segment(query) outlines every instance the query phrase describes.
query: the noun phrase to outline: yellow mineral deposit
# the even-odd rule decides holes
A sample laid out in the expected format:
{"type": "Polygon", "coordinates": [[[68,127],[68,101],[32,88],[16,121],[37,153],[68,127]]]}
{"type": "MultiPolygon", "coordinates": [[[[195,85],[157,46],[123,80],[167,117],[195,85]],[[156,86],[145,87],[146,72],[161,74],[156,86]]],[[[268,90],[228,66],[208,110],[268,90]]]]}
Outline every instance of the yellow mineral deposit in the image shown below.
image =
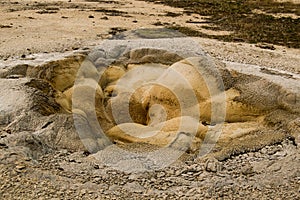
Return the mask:
{"type": "MultiPolygon", "coordinates": [[[[103,69],[99,73],[91,61],[85,59],[78,74],[77,83],[73,87],[74,78],[66,77],[60,77],[68,69],[72,72],[78,69],[78,65],[68,65],[55,75],[52,83],[58,91],[56,101],[63,107],[65,111],[79,114],[88,119],[90,115],[96,114],[97,121],[88,122],[92,131],[99,124],[110,140],[116,143],[147,143],[163,147],[168,146],[178,149],[181,144],[195,150],[199,148],[207,133],[212,130],[216,122],[223,124],[222,133],[219,139],[218,144],[228,149],[228,145],[238,138],[243,138],[250,134],[253,140],[257,139],[255,132],[266,128],[265,115],[278,108],[277,104],[293,101],[292,94],[285,95],[288,97],[278,97],[276,102],[272,102],[272,96],[260,96],[267,99],[259,99],[249,95],[248,85],[259,83],[268,85],[272,92],[274,86],[266,80],[262,81],[256,77],[251,81],[236,71],[227,71],[223,68],[220,74],[220,64],[205,56],[187,58],[183,59],[179,56],[161,50],[149,49],[134,49],[129,54],[129,61],[123,63],[119,66],[114,64],[103,69]],[[232,77],[233,84],[220,81],[229,77],[221,77],[222,73],[232,77]],[[172,58],[173,64],[164,57],[160,57],[161,63],[156,56],[162,53],[172,58]],[[68,84],[56,80],[65,80],[68,84]],[[264,102],[269,101],[265,107],[264,102]]],[[[265,139],[271,141],[275,138],[271,135],[265,139]]],[[[243,149],[243,143],[238,145],[243,149]]],[[[245,145],[247,140],[239,140],[244,141],[245,145]]]]}

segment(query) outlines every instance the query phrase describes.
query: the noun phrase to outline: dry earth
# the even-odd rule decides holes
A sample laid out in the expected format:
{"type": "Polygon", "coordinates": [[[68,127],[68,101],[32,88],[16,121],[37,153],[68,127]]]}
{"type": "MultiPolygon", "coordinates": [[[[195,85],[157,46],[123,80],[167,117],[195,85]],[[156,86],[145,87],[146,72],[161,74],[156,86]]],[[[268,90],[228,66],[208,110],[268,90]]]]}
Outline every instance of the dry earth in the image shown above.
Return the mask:
{"type": "MultiPolygon", "coordinates": [[[[269,124],[274,132],[285,135],[272,141],[263,137],[264,132],[260,132],[262,141],[251,144],[252,140],[248,137],[249,148],[239,147],[239,141],[232,141],[234,151],[227,153],[225,157],[211,156],[204,159],[195,159],[194,154],[185,154],[170,166],[154,171],[132,173],[128,169],[124,171],[108,165],[82,149],[82,145],[77,145],[71,117],[65,114],[65,110],[55,102],[55,92],[47,83],[34,78],[39,76],[56,83],[65,89],[72,85],[65,85],[64,76],[54,80],[46,76],[52,73],[46,70],[64,66],[71,67],[80,65],[85,55],[102,44],[104,40],[126,30],[135,30],[141,28],[153,28],[162,27],[166,24],[174,24],[204,31],[208,34],[228,34],[227,32],[209,31],[186,21],[205,18],[203,16],[184,14],[183,9],[135,0],[89,1],[78,0],[44,1],[6,1],[0,0],[0,73],[1,77],[0,116],[0,199],[283,199],[299,199],[300,195],[299,112],[300,50],[271,44],[251,44],[239,42],[233,43],[204,38],[193,38],[205,52],[226,64],[226,69],[237,72],[238,76],[253,74],[281,86],[283,91],[291,91],[295,95],[296,107],[288,111],[277,111],[269,116],[269,124]],[[174,13],[182,15],[174,18],[174,13]]],[[[147,150],[155,147],[137,144],[126,148],[147,150]]],[[[111,162],[123,160],[123,167],[132,166],[120,155],[111,162]]],[[[247,144],[247,138],[236,138],[247,144]]]]}

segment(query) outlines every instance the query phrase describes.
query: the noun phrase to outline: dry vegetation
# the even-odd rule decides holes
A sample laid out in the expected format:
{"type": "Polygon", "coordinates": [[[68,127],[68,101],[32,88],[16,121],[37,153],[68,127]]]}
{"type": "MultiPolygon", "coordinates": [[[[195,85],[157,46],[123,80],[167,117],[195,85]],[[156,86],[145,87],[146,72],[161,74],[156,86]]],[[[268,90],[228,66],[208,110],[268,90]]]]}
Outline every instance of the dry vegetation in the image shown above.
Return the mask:
{"type": "Polygon", "coordinates": [[[188,14],[196,13],[203,16],[207,16],[206,22],[201,22],[211,24],[202,27],[211,30],[234,32],[229,35],[209,35],[186,27],[178,26],[168,26],[174,29],[178,30],[190,36],[198,36],[218,39],[226,41],[240,41],[252,43],[264,42],[296,48],[300,48],[300,17],[300,4],[295,4],[288,2],[275,2],[272,0],[264,0],[260,1],[254,0],[237,0],[235,1],[229,0],[161,0],[146,0],[146,1],[158,3],[181,8],[184,8],[184,12],[188,14]]]}

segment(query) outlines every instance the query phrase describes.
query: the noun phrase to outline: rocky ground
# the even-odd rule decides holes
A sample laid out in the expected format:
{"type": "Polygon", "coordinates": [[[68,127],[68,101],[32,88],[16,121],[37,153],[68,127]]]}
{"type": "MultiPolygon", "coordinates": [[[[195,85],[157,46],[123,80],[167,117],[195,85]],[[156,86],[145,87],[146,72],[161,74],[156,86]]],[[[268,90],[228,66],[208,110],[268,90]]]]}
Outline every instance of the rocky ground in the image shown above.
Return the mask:
{"type": "MultiPolygon", "coordinates": [[[[186,23],[187,21],[205,19],[204,15],[184,13],[184,8],[175,8],[163,5],[132,0],[118,1],[86,1],[80,0],[64,1],[0,1],[0,59],[1,90],[0,109],[0,199],[300,199],[300,190],[299,117],[297,112],[287,115],[285,121],[293,121],[293,136],[289,134],[273,143],[262,145],[258,144],[256,148],[237,151],[224,159],[209,157],[200,160],[193,154],[184,153],[173,165],[155,171],[137,172],[127,172],[105,164],[91,154],[72,142],[74,136],[62,136],[61,134],[72,130],[71,119],[62,114],[59,118],[51,117],[53,113],[62,112],[60,107],[53,101],[51,92],[44,83],[29,81],[23,76],[30,71],[32,77],[39,72],[29,66],[48,66],[44,63],[68,63],[75,65],[82,61],[82,56],[94,49],[104,40],[126,30],[134,30],[141,27],[148,28],[163,27],[172,24],[193,28],[211,35],[223,35],[229,32],[199,28],[197,23],[186,23]],[[27,101],[31,96],[44,103],[43,107],[27,101]],[[35,138],[33,132],[43,135],[44,130],[49,131],[46,139],[35,138]],[[24,84],[33,85],[35,89],[20,90],[24,84]],[[28,105],[23,113],[29,113],[18,118],[23,105],[28,105]],[[59,146],[63,142],[66,147],[59,146]],[[64,61],[69,56],[70,60],[64,61]],[[54,142],[53,146],[48,144],[54,142]]],[[[267,43],[251,44],[240,41],[228,42],[206,38],[196,37],[192,39],[197,42],[205,52],[226,63],[229,69],[234,69],[246,74],[258,70],[271,80],[290,88],[297,88],[300,74],[300,50],[267,43]]],[[[284,123],[278,123],[281,119],[273,118],[274,129],[287,131],[284,123]]]]}
{"type": "Polygon", "coordinates": [[[56,151],[43,156],[36,160],[31,158],[21,157],[14,151],[5,153],[6,158],[1,160],[1,198],[6,199],[126,199],[130,198],[135,199],[249,199],[299,199],[299,151],[292,141],[286,140],[279,144],[265,147],[258,151],[241,154],[222,162],[210,160],[205,163],[199,161],[189,160],[177,163],[160,171],[141,173],[125,173],[107,167],[81,152],[72,153],[65,150],[56,151]]]}

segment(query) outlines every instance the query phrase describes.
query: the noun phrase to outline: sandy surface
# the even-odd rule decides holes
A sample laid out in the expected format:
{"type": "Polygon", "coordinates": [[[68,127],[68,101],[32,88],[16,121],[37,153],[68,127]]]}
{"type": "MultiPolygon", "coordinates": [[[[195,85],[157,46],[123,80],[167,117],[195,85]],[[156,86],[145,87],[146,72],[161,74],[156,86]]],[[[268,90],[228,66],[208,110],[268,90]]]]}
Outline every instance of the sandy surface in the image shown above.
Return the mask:
{"type": "MultiPolygon", "coordinates": [[[[35,2],[27,1],[20,1],[16,4],[6,1],[1,1],[1,25],[8,26],[12,28],[1,28],[0,36],[1,40],[1,57],[5,57],[11,55],[17,55],[41,52],[64,51],[99,43],[104,38],[108,37],[110,29],[116,27],[124,28],[130,30],[145,27],[156,27],[152,24],[162,17],[159,15],[164,15],[167,11],[180,12],[182,9],[166,8],[161,5],[156,5],[134,0],[114,1],[111,3],[88,2],[80,0],[69,2],[67,0],[61,1],[47,1],[47,6],[37,6],[44,1],[35,2]],[[55,9],[53,13],[40,14],[36,13],[47,9],[55,9]],[[121,13],[120,16],[109,16],[115,14],[114,11],[123,11],[128,13],[121,13]],[[104,12],[96,12],[95,10],[102,10],[113,10],[106,15],[104,12]],[[11,13],[10,9],[16,10],[11,13]]],[[[169,21],[173,19],[170,17],[165,20],[169,21]]]]}

